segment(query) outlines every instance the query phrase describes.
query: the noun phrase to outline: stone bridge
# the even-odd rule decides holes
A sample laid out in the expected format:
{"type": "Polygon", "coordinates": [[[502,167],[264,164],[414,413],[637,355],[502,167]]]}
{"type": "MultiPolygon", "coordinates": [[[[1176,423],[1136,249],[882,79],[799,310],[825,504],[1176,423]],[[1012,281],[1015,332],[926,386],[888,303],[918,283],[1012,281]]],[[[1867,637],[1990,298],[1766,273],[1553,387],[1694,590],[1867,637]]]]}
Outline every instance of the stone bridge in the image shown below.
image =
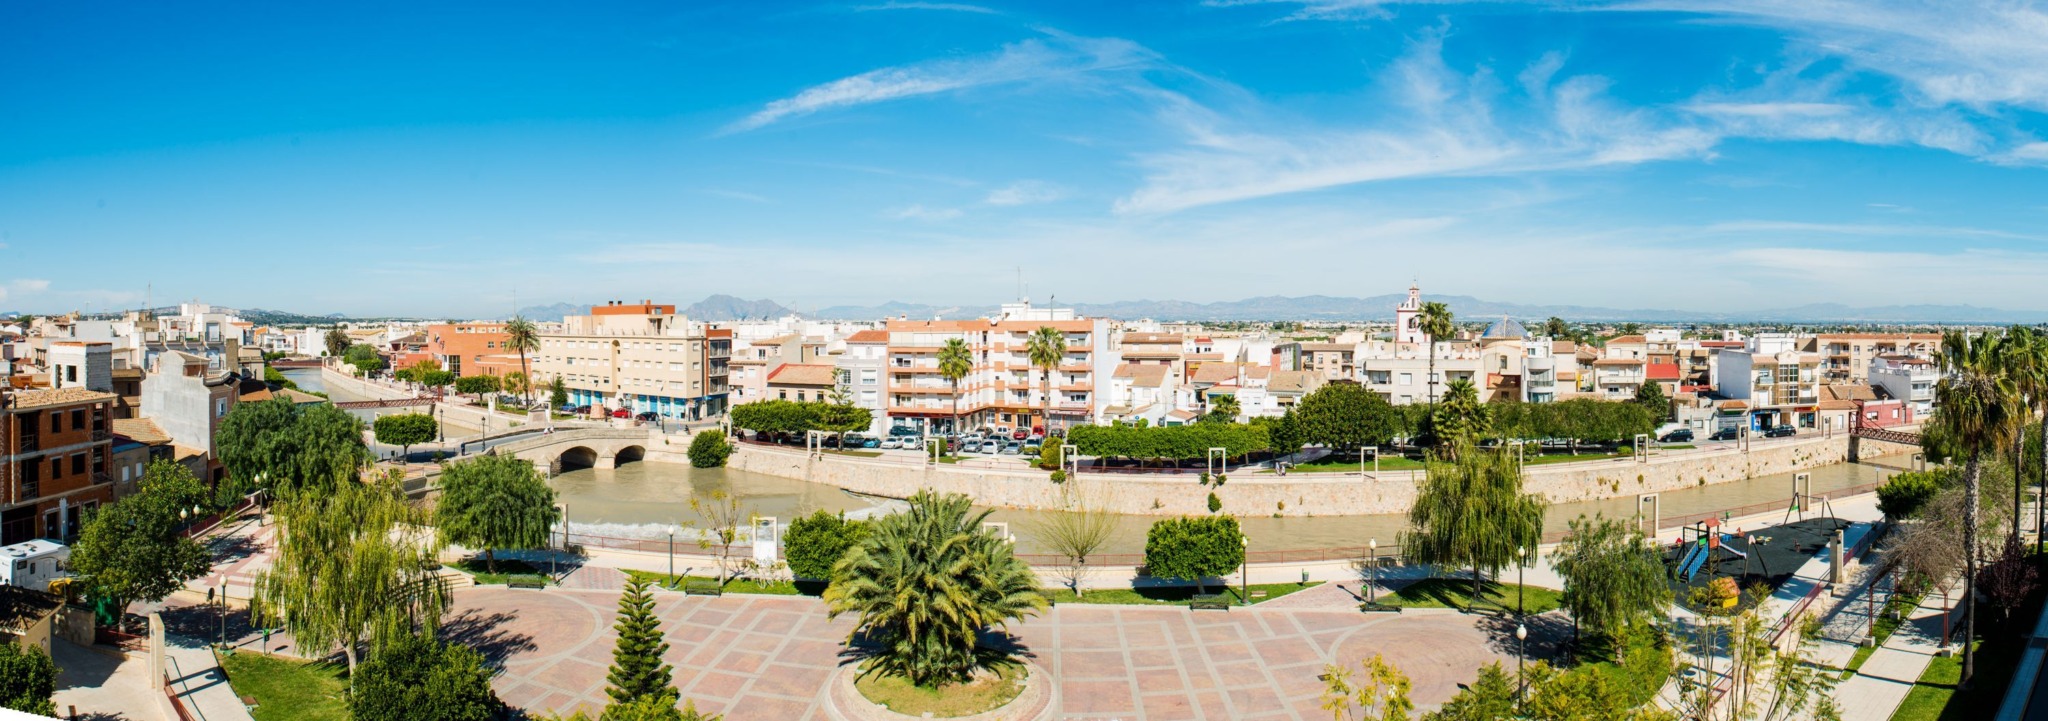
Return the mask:
{"type": "Polygon", "coordinates": [[[659,432],[646,428],[577,428],[563,429],[497,446],[494,451],[500,454],[509,454],[530,462],[549,475],[584,468],[615,468],[619,465],[643,460],[650,445],[657,445],[662,441],[659,432]]]}

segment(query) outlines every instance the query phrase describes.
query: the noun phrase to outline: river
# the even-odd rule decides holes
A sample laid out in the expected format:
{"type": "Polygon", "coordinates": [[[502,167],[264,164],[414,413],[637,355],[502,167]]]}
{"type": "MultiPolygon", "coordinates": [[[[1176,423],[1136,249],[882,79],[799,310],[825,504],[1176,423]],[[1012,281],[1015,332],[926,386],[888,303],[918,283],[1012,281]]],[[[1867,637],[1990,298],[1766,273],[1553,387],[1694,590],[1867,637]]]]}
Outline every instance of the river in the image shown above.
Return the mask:
{"type": "MultiPolygon", "coordinates": [[[[832,486],[730,469],[695,469],[686,465],[641,462],[614,469],[580,469],[551,479],[578,532],[644,538],[659,537],[674,526],[686,526],[699,518],[689,507],[690,498],[707,499],[715,490],[736,497],[750,512],[787,521],[814,510],[857,511],[875,503],[832,486]]],[[[1254,552],[1359,547],[1376,538],[1381,546],[1391,546],[1407,523],[1402,515],[1291,517],[1252,516],[1240,519],[1254,552]]],[[[1664,518],[1715,512],[1790,498],[1793,474],[1778,474],[1739,481],[1665,492],[1659,496],[1664,518]]],[[[1822,496],[1843,489],[1879,482],[1905,461],[1901,458],[1862,464],[1843,463],[1812,469],[1812,492],[1822,496]]],[[[1552,505],[1546,516],[1546,533],[1560,532],[1579,515],[1629,516],[1635,513],[1636,497],[1552,505]]],[[[1023,553],[1046,553],[1033,528],[1055,512],[995,508],[991,519],[1010,523],[1023,553]]],[[[1118,531],[1105,553],[1142,553],[1146,530],[1158,516],[1117,516],[1118,531]]]]}

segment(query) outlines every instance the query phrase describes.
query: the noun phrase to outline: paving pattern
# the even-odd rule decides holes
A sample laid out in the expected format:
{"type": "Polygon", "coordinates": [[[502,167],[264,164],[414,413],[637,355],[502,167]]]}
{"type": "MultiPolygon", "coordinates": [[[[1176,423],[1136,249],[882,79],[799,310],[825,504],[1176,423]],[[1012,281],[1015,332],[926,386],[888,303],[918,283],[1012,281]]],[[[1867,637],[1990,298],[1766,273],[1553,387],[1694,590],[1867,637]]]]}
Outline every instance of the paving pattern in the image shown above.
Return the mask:
{"type": "MultiPolygon", "coordinates": [[[[1333,661],[1353,666],[1375,654],[1382,654],[1413,679],[1412,699],[1427,708],[1442,703],[1489,661],[1514,662],[1511,623],[1454,613],[1366,614],[1312,607],[1192,612],[1184,608],[1066,605],[1013,628],[1031,660],[1045,670],[1057,686],[1056,719],[1321,719],[1319,674],[1333,661]]],[[[678,688],[702,710],[724,713],[729,721],[826,719],[823,688],[843,657],[841,642],[852,627],[851,619],[827,620],[822,603],[811,598],[755,596],[691,597],[665,592],[656,597],[678,688]]],[[[504,668],[495,685],[505,702],[532,711],[598,710],[604,702],[605,674],[611,660],[617,591],[472,589],[459,590],[449,632],[477,647],[504,668]]]]}

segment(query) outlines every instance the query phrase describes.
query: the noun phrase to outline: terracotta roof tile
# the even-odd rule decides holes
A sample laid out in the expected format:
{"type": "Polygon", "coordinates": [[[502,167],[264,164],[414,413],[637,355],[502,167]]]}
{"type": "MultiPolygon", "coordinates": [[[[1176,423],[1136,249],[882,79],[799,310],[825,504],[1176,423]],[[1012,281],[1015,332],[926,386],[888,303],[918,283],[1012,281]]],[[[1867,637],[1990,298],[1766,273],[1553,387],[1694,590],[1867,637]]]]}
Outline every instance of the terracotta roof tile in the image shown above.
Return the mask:
{"type": "Polygon", "coordinates": [[[171,437],[159,428],[153,420],[145,418],[111,419],[111,428],[113,433],[141,443],[153,445],[171,442],[171,437]]]}
{"type": "Polygon", "coordinates": [[[1155,364],[1121,364],[1113,373],[1114,378],[1131,378],[1134,385],[1144,387],[1157,387],[1164,384],[1171,370],[1171,366],[1155,364]]]}
{"type": "Polygon", "coordinates": [[[766,382],[773,384],[814,386],[834,386],[837,381],[837,370],[835,366],[822,364],[791,364],[782,365],[770,373],[766,382]]]}
{"type": "Polygon", "coordinates": [[[71,405],[114,400],[118,397],[111,393],[90,390],[82,387],[73,386],[59,389],[45,389],[22,391],[12,395],[13,400],[12,407],[23,409],[71,405]]]}
{"type": "Polygon", "coordinates": [[[846,338],[847,343],[886,343],[890,337],[886,330],[869,329],[854,333],[846,338]]]}

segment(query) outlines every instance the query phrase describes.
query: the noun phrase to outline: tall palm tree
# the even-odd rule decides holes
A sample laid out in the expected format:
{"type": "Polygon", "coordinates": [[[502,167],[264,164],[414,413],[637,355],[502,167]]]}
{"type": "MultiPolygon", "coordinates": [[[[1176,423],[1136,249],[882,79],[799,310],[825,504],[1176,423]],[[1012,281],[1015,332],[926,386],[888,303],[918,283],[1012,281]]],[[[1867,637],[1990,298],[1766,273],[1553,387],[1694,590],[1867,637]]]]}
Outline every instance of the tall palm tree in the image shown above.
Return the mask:
{"type": "MultiPolygon", "coordinates": [[[[530,378],[527,355],[528,351],[537,351],[539,346],[537,328],[532,322],[517,314],[505,324],[506,339],[504,344],[518,352],[522,374],[530,378]]],[[[531,409],[532,403],[531,383],[526,383],[528,387],[523,395],[526,406],[531,409]]]]}
{"type": "Polygon", "coordinates": [[[959,420],[959,382],[971,372],[973,367],[973,355],[962,338],[951,338],[946,340],[937,355],[939,373],[951,383],[953,411],[951,431],[956,434],[960,433],[959,420]]]}
{"type": "Polygon", "coordinates": [[[1058,329],[1050,326],[1042,326],[1031,334],[1026,344],[1026,351],[1030,363],[1041,370],[1043,382],[1043,398],[1040,418],[1049,435],[1051,429],[1049,411],[1054,390],[1049,376],[1065,357],[1067,346],[1065,334],[1058,329]]]}
{"type": "Polygon", "coordinates": [[[1973,339],[1960,331],[1951,331],[1944,335],[1939,363],[1947,375],[1936,387],[1936,399],[1939,409],[1931,423],[1939,435],[1954,444],[1956,452],[1964,457],[1965,506],[1964,529],[1965,570],[1965,622],[1964,657],[1958,686],[1970,684],[1974,671],[1973,639],[1976,614],[1975,587],[1979,552],[1978,543],[1982,462],[1986,455],[1998,453],[2008,441],[2011,426],[2024,417],[2011,379],[2001,374],[2004,356],[2000,348],[2001,337],[1985,331],[1973,339]]]}
{"type": "Polygon", "coordinates": [[[2036,407],[2048,412],[2048,336],[2037,332],[2032,327],[2016,325],[2010,328],[2000,344],[2001,373],[2010,380],[2020,402],[2019,418],[2012,426],[2012,451],[2014,474],[2014,514],[2010,537],[2014,544],[2019,543],[2025,473],[2022,469],[2024,461],[2024,431],[2036,407]]]}
{"type": "Polygon", "coordinates": [[[1430,402],[1435,404],[1438,381],[1435,371],[1436,345],[1439,340],[1455,333],[1454,316],[1446,303],[1431,301],[1423,304],[1418,317],[1420,329],[1428,339],[1429,379],[1430,402]]]}

